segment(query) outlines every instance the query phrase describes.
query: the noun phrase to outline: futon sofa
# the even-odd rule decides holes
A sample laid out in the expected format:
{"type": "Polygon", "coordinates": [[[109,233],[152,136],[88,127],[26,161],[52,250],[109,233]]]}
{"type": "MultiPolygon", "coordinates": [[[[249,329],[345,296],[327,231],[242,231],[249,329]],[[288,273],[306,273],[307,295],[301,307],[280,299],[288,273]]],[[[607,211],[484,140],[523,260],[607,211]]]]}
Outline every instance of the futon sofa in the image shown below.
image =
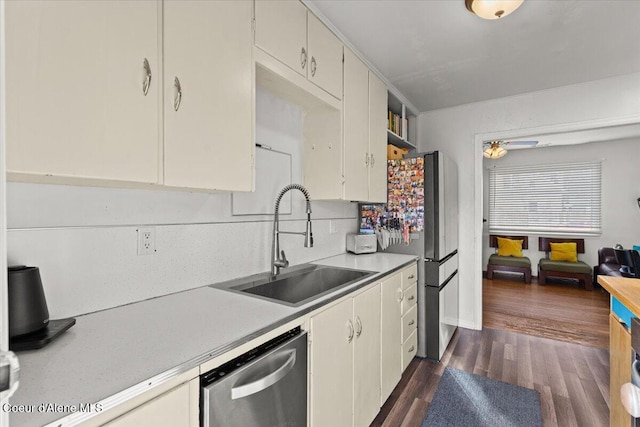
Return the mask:
{"type": "Polygon", "coordinates": [[[576,279],[584,286],[586,290],[593,290],[592,268],[584,262],[577,260],[577,254],[584,253],[584,239],[557,238],[539,237],[538,241],[539,250],[546,252],[546,258],[540,259],[538,267],[538,282],[541,286],[546,284],[547,277],[555,277],[576,279]],[[554,260],[550,254],[552,250],[551,245],[558,243],[575,243],[574,261],[554,260]]]}

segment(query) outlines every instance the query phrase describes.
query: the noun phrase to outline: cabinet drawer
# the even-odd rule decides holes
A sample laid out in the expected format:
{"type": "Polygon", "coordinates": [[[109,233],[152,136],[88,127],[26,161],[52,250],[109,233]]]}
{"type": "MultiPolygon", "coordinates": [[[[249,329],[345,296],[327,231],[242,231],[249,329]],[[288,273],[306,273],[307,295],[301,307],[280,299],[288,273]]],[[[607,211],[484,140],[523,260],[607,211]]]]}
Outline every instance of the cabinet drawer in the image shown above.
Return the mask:
{"type": "Polygon", "coordinates": [[[416,353],[417,345],[417,330],[415,330],[404,343],[402,347],[402,371],[404,372],[411,361],[415,357],[416,353]]]}
{"type": "Polygon", "coordinates": [[[414,283],[412,286],[404,290],[403,294],[402,309],[402,314],[408,313],[409,310],[416,305],[417,301],[417,283],[414,283]]]}
{"type": "Polygon", "coordinates": [[[402,341],[405,342],[409,337],[417,328],[417,307],[415,304],[402,318],[402,341]]]}
{"type": "Polygon", "coordinates": [[[417,264],[413,263],[410,267],[406,269],[401,272],[403,289],[407,289],[412,284],[417,282],[417,264]]]}

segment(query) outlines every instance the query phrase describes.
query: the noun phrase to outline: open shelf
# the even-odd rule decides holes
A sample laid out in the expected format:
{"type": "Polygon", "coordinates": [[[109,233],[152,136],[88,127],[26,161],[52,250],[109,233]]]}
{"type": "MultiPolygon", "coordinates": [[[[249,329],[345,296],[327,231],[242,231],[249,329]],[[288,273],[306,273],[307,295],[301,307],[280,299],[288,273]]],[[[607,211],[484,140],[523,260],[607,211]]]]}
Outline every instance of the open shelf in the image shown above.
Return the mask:
{"type": "Polygon", "coordinates": [[[411,141],[415,139],[415,134],[416,114],[409,110],[405,104],[396,96],[392,92],[388,92],[388,99],[389,121],[387,130],[388,140],[388,144],[392,144],[400,148],[406,148],[410,150],[416,150],[416,145],[411,141]],[[392,123],[393,115],[397,115],[397,120],[392,123]],[[392,130],[392,127],[397,130],[392,130]]]}
{"type": "Polygon", "coordinates": [[[405,139],[401,137],[389,129],[387,129],[388,143],[400,148],[407,148],[410,150],[415,150],[416,146],[412,143],[405,139]]]}

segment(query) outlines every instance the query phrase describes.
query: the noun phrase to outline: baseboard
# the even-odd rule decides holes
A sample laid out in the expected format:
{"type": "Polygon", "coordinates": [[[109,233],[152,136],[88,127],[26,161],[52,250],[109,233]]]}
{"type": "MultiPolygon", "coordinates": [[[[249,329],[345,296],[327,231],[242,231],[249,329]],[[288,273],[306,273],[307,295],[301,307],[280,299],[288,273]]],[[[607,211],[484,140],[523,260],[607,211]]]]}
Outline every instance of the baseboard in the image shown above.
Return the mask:
{"type": "Polygon", "coordinates": [[[476,330],[480,330],[482,329],[482,325],[476,325],[476,322],[463,320],[459,320],[459,322],[458,326],[462,328],[476,330]]]}

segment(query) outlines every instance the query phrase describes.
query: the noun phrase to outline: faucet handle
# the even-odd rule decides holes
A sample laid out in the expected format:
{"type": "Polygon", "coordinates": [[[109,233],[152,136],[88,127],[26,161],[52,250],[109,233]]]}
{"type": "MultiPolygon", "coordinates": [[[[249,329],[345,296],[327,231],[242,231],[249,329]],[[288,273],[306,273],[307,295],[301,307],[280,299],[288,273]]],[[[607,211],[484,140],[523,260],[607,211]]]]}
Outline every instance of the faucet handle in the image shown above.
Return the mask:
{"type": "Polygon", "coordinates": [[[284,250],[281,250],[281,260],[284,268],[288,267],[289,266],[289,262],[286,257],[284,250]]]}

